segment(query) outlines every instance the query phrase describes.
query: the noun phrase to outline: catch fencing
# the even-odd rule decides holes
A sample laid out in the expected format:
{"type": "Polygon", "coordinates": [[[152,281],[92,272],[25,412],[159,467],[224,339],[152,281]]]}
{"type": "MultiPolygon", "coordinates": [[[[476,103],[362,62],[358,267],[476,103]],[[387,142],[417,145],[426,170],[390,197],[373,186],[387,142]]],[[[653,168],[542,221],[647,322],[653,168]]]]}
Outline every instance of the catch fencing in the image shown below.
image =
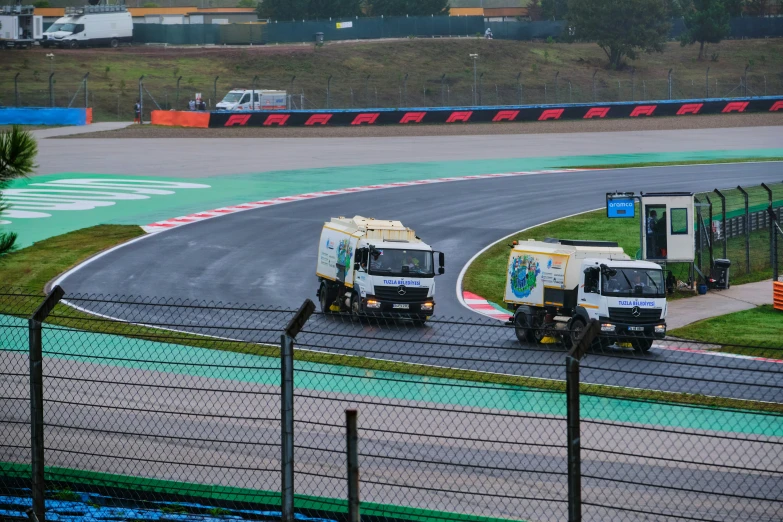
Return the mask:
{"type": "Polygon", "coordinates": [[[759,275],[772,276],[775,251],[773,225],[775,219],[779,223],[783,222],[783,181],[755,186],[740,186],[696,194],[696,265],[705,274],[709,274],[715,259],[729,259],[731,263],[731,279],[739,281],[752,273],[757,280],[759,275]]]}
{"type": "Polygon", "coordinates": [[[327,71],[285,77],[266,75],[216,75],[208,80],[150,71],[141,78],[128,81],[115,79],[112,73],[67,75],[31,70],[0,76],[0,106],[17,107],[93,107],[95,121],[128,121],[133,119],[135,101],[142,97],[145,121],[149,121],[151,110],[187,110],[189,101],[200,94],[210,110],[232,88],[286,90],[291,108],[301,110],[381,108],[508,107],[523,105],[563,105],[592,103],[676,100],[705,100],[783,95],[783,76],[760,68],[749,69],[738,75],[721,72],[718,67],[707,68],[695,80],[692,73],[666,72],[658,76],[644,76],[633,73],[598,71],[589,78],[575,77],[568,71],[557,72],[549,81],[533,81],[520,72],[486,69],[478,62],[476,70],[434,72],[428,76],[400,73],[369,74],[358,77],[342,71],[327,71]]]}
{"type": "Polygon", "coordinates": [[[657,341],[648,353],[614,346],[592,326],[575,338],[571,351],[559,344],[519,344],[514,328],[489,319],[435,319],[420,329],[389,320],[363,320],[284,308],[96,295],[68,295],[57,305],[57,289],[47,298],[15,290],[0,294],[0,456],[0,494],[5,512],[19,517],[29,506],[55,513],[125,516],[140,519],[162,513],[194,520],[231,515],[243,520],[296,515],[299,519],[346,520],[349,513],[349,459],[358,459],[360,515],[385,520],[529,520],[644,520],[666,518],[725,520],[779,520],[783,514],[783,365],[760,357],[783,359],[783,346],[733,348],[756,356],[732,359],[709,353],[718,347],[678,340],[657,341]],[[358,410],[358,449],[347,452],[346,410],[358,410]]]}

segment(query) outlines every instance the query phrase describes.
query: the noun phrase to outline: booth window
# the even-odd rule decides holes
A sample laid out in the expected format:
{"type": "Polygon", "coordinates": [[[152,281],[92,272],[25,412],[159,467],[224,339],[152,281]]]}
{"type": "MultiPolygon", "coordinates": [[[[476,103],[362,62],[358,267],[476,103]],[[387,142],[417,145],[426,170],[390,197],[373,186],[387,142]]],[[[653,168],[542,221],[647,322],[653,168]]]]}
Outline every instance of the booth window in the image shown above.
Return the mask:
{"type": "Polygon", "coordinates": [[[671,234],[674,235],[684,235],[688,234],[688,215],[687,208],[674,208],[670,210],[671,234]]]}

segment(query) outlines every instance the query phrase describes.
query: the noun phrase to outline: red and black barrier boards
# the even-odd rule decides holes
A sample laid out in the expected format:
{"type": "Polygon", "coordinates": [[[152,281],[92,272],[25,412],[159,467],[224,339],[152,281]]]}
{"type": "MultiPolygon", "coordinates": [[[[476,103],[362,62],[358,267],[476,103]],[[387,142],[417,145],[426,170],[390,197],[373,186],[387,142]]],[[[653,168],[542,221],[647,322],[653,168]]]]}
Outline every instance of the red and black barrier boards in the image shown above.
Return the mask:
{"type": "Polygon", "coordinates": [[[481,123],[521,121],[539,121],[620,118],[643,118],[661,116],[683,116],[759,112],[783,112],[783,96],[771,97],[702,100],[659,101],[651,102],[620,102],[599,104],[487,107],[410,109],[360,109],[338,110],[225,112],[211,112],[208,127],[255,126],[327,126],[425,124],[481,123]]]}

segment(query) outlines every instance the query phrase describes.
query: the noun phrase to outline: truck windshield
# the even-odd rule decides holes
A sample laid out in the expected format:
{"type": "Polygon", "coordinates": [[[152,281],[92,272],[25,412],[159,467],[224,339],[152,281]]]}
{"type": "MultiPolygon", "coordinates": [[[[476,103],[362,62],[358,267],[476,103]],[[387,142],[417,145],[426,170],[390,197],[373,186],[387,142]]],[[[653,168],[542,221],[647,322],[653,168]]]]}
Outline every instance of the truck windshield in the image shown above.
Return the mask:
{"type": "Polygon", "coordinates": [[[229,92],[224,98],[221,102],[232,103],[238,103],[241,98],[243,93],[241,92],[229,92]]]}
{"type": "Polygon", "coordinates": [[[662,271],[657,269],[617,268],[612,268],[610,273],[605,272],[602,275],[602,294],[607,296],[628,297],[640,296],[641,295],[649,297],[665,297],[665,288],[662,271]]]}
{"type": "Polygon", "coordinates": [[[390,249],[377,249],[372,251],[370,258],[369,274],[412,277],[429,277],[434,276],[432,252],[428,251],[414,250],[390,249]]]}

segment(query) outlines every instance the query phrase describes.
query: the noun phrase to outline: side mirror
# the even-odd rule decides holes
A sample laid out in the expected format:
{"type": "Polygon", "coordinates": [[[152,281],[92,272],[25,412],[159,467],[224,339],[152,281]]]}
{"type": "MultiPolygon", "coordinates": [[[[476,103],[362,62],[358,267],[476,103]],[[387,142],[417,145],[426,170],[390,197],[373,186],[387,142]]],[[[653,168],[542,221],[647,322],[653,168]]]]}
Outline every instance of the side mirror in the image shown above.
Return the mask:
{"type": "Polygon", "coordinates": [[[441,275],[443,275],[445,272],[445,270],[443,266],[440,266],[438,270],[438,274],[441,275]]]}
{"type": "Polygon", "coordinates": [[[358,262],[357,261],[354,265],[354,270],[360,270],[361,266],[362,265],[358,262]]]}
{"type": "Polygon", "coordinates": [[[443,252],[439,252],[439,264],[441,267],[445,266],[445,256],[443,252]]]}

